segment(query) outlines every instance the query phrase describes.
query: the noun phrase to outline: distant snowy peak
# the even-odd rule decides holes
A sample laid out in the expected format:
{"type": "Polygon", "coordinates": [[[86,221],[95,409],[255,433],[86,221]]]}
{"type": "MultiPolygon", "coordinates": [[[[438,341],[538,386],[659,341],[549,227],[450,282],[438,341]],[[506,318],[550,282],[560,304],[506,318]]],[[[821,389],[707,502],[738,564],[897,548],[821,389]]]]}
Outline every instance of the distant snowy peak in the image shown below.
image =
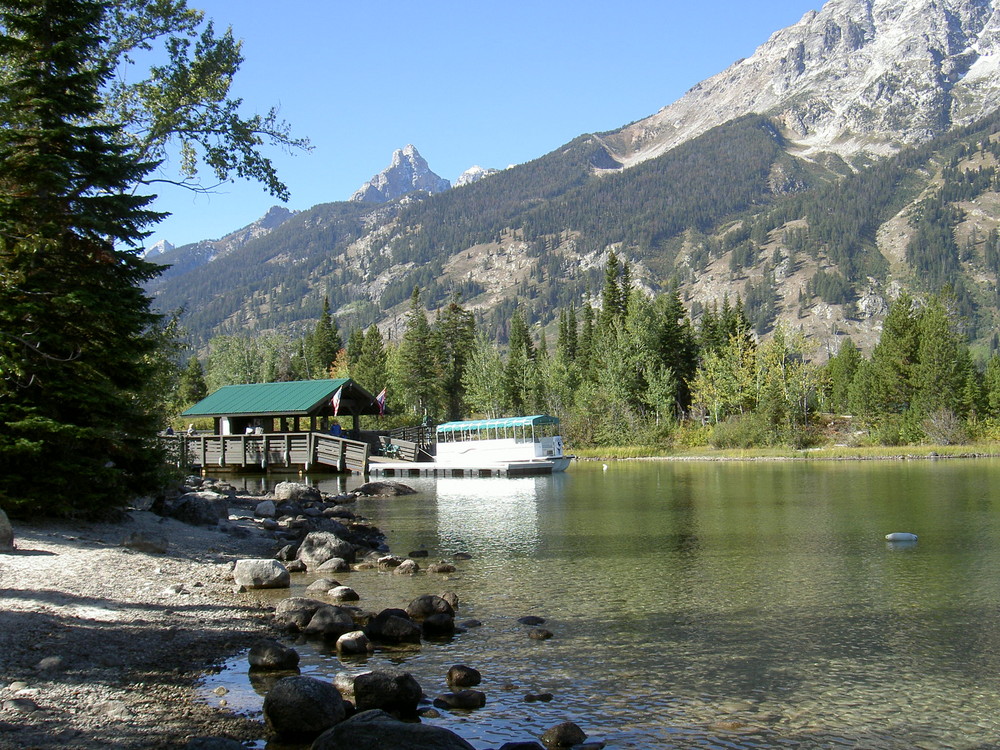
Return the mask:
{"type": "Polygon", "coordinates": [[[459,187],[477,182],[486,177],[499,172],[500,170],[489,168],[484,168],[478,165],[474,165],[461,174],[455,182],[454,187],[459,187]]]}
{"type": "Polygon", "coordinates": [[[451,186],[450,182],[431,171],[426,161],[412,144],[394,152],[390,166],[375,176],[356,191],[350,200],[359,202],[384,203],[419,190],[431,193],[438,193],[448,190],[451,186]]]}
{"type": "Polygon", "coordinates": [[[143,257],[146,259],[152,259],[169,252],[175,249],[175,246],[165,240],[160,240],[144,250],[143,257]]]}

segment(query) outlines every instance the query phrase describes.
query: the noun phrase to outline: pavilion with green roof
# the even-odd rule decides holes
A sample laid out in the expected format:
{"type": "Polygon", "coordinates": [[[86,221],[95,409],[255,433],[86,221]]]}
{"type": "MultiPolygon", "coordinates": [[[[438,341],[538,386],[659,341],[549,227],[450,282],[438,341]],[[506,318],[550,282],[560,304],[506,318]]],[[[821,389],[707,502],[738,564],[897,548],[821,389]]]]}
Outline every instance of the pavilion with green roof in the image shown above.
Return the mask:
{"type": "Polygon", "coordinates": [[[351,417],[351,434],[359,434],[359,416],[364,415],[377,415],[381,413],[376,397],[349,378],[338,379],[283,382],[224,386],[184,411],[181,416],[191,418],[213,417],[215,421],[215,435],[236,435],[248,433],[328,432],[333,421],[351,417]],[[339,392],[339,400],[335,413],[334,400],[339,392]]]}

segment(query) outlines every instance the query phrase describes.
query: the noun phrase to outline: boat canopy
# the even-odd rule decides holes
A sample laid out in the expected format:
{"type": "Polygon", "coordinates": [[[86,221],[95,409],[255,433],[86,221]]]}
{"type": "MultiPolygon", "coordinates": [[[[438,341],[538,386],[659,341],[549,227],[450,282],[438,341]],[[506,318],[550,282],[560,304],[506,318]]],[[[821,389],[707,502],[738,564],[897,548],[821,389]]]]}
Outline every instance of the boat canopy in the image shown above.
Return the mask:
{"type": "Polygon", "coordinates": [[[556,417],[547,415],[534,415],[532,416],[512,417],[495,419],[460,421],[443,423],[437,426],[436,430],[438,434],[524,427],[533,427],[543,425],[558,425],[560,420],[556,417]]]}

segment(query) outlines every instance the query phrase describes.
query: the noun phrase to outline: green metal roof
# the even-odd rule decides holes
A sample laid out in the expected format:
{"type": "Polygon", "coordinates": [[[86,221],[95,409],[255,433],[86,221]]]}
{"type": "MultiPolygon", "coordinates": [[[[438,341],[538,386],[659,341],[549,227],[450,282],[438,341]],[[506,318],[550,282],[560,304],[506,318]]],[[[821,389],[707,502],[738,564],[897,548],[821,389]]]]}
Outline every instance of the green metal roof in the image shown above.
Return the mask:
{"type": "Polygon", "coordinates": [[[535,415],[531,416],[513,417],[493,419],[450,422],[437,425],[437,433],[470,430],[497,429],[501,428],[522,427],[549,424],[559,424],[559,418],[547,415],[535,415]]]}
{"type": "Polygon", "coordinates": [[[181,416],[228,416],[273,415],[304,416],[331,399],[336,390],[351,381],[347,379],[337,379],[224,386],[183,412],[181,416]]]}

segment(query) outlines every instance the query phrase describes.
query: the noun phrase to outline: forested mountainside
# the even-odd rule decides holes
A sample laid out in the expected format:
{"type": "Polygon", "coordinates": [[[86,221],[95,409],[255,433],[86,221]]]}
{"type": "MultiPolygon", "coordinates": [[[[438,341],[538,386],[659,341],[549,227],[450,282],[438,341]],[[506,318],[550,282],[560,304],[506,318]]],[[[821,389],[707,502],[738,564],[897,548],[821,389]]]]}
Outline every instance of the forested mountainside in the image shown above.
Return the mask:
{"type": "Polygon", "coordinates": [[[676,284],[696,317],[704,304],[740,295],[759,334],[781,319],[814,336],[822,349],[849,332],[861,346],[874,341],[888,302],[901,287],[918,295],[950,284],[975,337],[990,338],[998,307],[1000,196],[996,172],[1000,117],[993,116],[857,170],[831,154],[820,163],[794,156],[773,119],[750,115],[714,129],[662,155],[619,173],[595,172],[594,166],[607,167],[612,158],[596,136],[583,136],[544,157],[439,195],[414,194],[377,207],[354,202],[325,204],[293,216],[272,231],[204,267],[171,276],[154,288],[161,310],[185,308],[184,322],[197,343],[226,330],[306,328],[314,324],[326,295],[344,330],[381,321],[390,331],[398,309],[417,285],[430,309],[457,295],[489,325],[501,329],[515,305],[533,322],[551,323],[560,308],[596,300],[609,247],[631,262],[636,284],[652,291],[676,284]]]}

